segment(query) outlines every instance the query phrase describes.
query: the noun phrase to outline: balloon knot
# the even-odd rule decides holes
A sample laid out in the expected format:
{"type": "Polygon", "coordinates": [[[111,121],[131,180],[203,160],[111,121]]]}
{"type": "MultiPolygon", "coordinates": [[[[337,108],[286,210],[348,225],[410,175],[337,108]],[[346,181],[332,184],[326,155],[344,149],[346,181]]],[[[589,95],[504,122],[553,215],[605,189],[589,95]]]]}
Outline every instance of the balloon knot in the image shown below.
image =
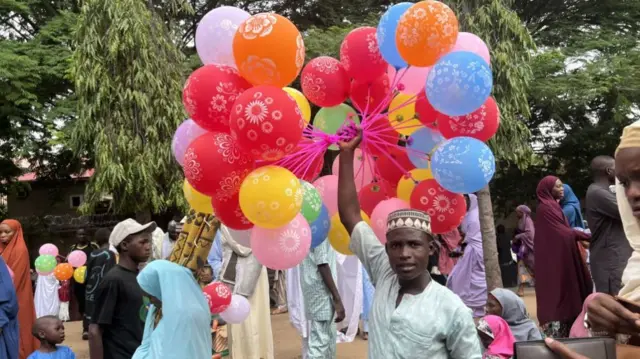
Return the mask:
{"type": "Polygon", "coordinates": [[[399,83],[397,86],[397,90],[400,91],[406,90],[404,89],[406,88],[405,85],[403,83],[399,83]]]}

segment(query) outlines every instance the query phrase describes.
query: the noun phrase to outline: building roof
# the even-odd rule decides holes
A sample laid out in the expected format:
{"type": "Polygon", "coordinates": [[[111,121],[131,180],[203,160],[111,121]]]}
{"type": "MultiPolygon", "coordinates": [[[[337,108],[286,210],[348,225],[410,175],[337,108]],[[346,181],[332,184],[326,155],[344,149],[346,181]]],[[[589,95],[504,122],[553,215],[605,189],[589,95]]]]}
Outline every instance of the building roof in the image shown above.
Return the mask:
{"type": "MultiPolygon", "coordinates": [[[[18,181],[21,182],[31,182],[37,180],[37,177],[35,172],[30,172],[22,175],[18,177],[18,181]]],[[[95,172],[94,169],[90,169],[85,171],[79,175],[71,175],[71,178],[76,179],[87,179],[93,176],[94,172],[95,172]]]]}

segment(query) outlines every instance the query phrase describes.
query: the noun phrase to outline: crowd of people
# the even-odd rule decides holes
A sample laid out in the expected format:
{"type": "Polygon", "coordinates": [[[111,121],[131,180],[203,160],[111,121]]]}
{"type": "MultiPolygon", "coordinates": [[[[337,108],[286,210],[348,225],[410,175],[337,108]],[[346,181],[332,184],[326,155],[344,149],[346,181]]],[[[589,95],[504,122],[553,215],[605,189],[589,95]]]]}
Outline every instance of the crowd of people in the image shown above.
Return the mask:
{"type": "Polygon", "coordinates": [[[516,207],[518,221],[513,238],[498,240],[499,252],[506,246],[517,264],[518,292],[500,288],[487,288],[477,196],[467,195],[467,212],[461,225],[447,234],[433,235],[428,214],[407,208],[389,214],[385,245],[362,218],[354,178],[354,153],[361,140],[361,132],[352,141],[340,144],[338,209],[341,221],[350,235],[350,249],[356,256],[345,256],[334,251],[327,240],[312,250],[300,265],[285,272],[268,270],[258,262],[237,232],[220,225],[207,257],[197,270],[169,261],[184,223],[170,222],[166,234],[153,222],[141,224],[132,219],[123,220],[111,230],[103,228],[95,232],[92,242],[84,230],[77,231],[74,249],[87,253],[87,273],[84,282],[60,283],[51,276],[38,276],[34,298],[30,275],[30,259],[20,223],[12,219],[0,222],[0,357],[10,359],[76,358],[72,350],[64,345],[64,321],[68,319],[68,294],[75,296],[83,318],[83,338],[89,341],[90,359],[220,358],[265,359],[275,358],[270,315],[286,313],[302,337],[302,358],[335,358],[337,343],[353,340],[358,330],[369,345],[368,358],[445,358],[512,358],[515,343],[545,339],[549,348],[566,358],[583,358],[552,338],[613,335],[619,343],[636,344],[640,331],[640,314],[633,310],[640,297],[640,121],[626,127],[615,157],[599,156],[592,160],[593,183],[586,192],[584,208],[570,186],[554,176],[544,177],[538,185],[535,215],[526,204],[516,207]],[[233,293],[246,297],[252,309],[242,324],[226,324],[219,315],[212,317],[201,288],[215,280],[225,283],[233,293]],[[526,284],[535,285],[538,324],[529,317],[522,297],[526,284]]]}

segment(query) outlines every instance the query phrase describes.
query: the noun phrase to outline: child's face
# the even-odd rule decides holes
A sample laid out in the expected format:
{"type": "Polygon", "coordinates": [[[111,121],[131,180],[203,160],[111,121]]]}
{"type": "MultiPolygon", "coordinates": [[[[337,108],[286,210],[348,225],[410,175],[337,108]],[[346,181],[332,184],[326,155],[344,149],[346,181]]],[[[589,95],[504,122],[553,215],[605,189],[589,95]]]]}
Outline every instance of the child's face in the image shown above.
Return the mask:
{"type": "Polygon", "coordinates": [[[213,276],[212,269],[206,267],[201,269],[199,277],[201,282],[205,283],[209,283],[213,281],[213,276]]]}
{"type": "Polygon", "coordinates": [[[59,344],[63,342],[65,338],[65,330],[63,322],[61,320],[52,318],[44,324],[39,332],[39,338],[53,344],[59,344]]]}

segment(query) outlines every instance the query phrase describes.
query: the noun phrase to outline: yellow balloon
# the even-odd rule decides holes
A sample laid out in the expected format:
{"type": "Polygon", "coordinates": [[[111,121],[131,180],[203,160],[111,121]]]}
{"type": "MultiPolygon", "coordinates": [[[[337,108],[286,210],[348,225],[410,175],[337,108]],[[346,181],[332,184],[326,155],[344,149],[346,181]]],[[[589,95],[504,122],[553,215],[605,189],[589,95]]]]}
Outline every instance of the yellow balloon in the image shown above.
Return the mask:
{"type": "Polygon", "coordinates": [[[409,178],[403,176],[398,183],[397,190],[397,197],[409,203],[412,192],[417,184],[413,180],[420,182],[428,179],[432,179],[433,175],[430,169],[428,168],[426,169],[414,169],[410,171],[411,177],[409,178]]]}
{"type": "Polygon", "coordinates": [[[416,109],[415,111],[417,97],[415,95],[404,93],[399,93],[391,102],[389,106],[390,113],[388,117],[392,127],[399,133],[403,135],[409,136],[420,128],[421,128],[422,124],[416,117],[416,109]]]}
{"type": "Polygon", "coordinates": [[[73,275],[74,280],[78,283],[82,284],[85,282],[86,272],[86,266],[82,266],[77,268],[76,268],[73,275]]]}
{"type": "Polygon", "coordinates": [[[183,191],[185,198],[189,204],[191,208],[198,212],[209,214],[213,214],[214,210],[213,210],[211,198],[201,193],[196,190],[190,185],[185,178],[183,185],[183,191]]]}
{"type": "MultiPolygon", "coordinates": [[[[328,239],[332,247],[338,252],[345,255],[353,255],[353,252],[349,249],[350,237],[345,227],[342,223],[340,219],[339,214],[335,214],[331,219],[331,225],[328,236],[328,239]]],[[[361,210],[361,215],[364,221],[368,224],[370,224],[370,218],[361,210]]]]}
{"type": "Polygon", "coordinates": [[[304,94],[296,89],[290,87],[286,87],[282,89],[293,97],[302,113],[304,120],[309,124],[311,117],[311,108],[309,103],[304,94]]]}
{"type": "Polygon", "coordinates": [[[256,226],[273,229],[281,227],[291,222],[300,211],[303,200],[303,190],[299,179],[287,169],[277,166],[270,165],[256,169],[246,177],[241,186],[239,194],[240,207],[244,215],[256,226]]]}

